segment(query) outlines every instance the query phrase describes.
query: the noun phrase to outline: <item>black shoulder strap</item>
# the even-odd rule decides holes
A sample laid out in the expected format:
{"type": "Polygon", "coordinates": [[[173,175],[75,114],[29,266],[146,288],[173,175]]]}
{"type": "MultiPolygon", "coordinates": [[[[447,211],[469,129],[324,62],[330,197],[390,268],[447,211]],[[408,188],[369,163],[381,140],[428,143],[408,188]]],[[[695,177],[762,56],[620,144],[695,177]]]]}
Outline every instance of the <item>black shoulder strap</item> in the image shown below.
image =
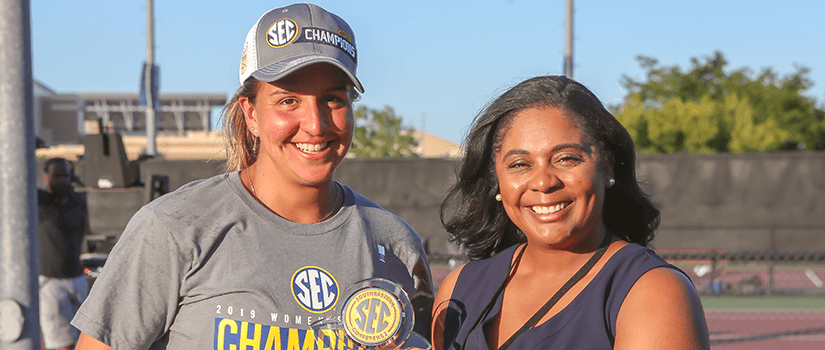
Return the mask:
{"type": "Polygon", "coordinates": [[[496,291],[491,299],[482,311],[479,316],[474,322],[470,328],[459,350],[464,350],[466,346],[467,341],[473,331],[483,319],[485,319],[494,306],[497,299],[504,289],[508,282],[512,276],[513,271],[520,261],[521,257],[523,253],[526,248],[527,244],[525,243],[524,247],[519,251],[517,255],[509,267],[507,276],[496,291]]]}
{"type": "Polygon", "coordinates": [[[562,296],[588,273],[605,252],[609,244],[605,245],[603,244],[585,264],[562,286],[544,306],[540,309],[517,331],[504,343],[497,350],[503,350],[508,348],[522,333],[531,328],[555,305],[562,296]]]}

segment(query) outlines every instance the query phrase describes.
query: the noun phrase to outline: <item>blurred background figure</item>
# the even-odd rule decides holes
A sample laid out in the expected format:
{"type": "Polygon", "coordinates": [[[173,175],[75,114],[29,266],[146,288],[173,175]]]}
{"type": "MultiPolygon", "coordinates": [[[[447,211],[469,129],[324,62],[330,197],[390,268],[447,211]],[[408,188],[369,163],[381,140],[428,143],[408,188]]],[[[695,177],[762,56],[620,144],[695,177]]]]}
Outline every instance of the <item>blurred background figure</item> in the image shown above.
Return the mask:
{"type": "Polygon", "coordinates": [[[73,190],[72,183],[74,174],[72,165],[65,158],[50,158],[44,165],[46,190],[38,189],[38,236],[40,255],[39,291],[40,307],[40,322],[45,349],[73,349],[80,332],[70,325],[70,321],[88,294],[88,286],[80,260],[83,238],[88,232],[88,213],[85,197],[73,190]]]}

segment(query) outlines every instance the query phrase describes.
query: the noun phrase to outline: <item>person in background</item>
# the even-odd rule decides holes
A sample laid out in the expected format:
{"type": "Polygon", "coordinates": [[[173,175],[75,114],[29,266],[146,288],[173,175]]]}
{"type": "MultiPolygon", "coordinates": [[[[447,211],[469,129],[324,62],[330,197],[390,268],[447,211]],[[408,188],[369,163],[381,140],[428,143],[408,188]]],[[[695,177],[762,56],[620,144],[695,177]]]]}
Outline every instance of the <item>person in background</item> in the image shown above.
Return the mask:
{"type": "Polygon", "coordinates": [[[74,191],[72,185],[73,175],[72,166],[65,158],[52,158],[45,161],[44,172],[45,190],[38,188],[38,236],[40,260],[39,282],[40,322],[45,349],[72,349],[77,341],[80,333],[69,323],[88,294],[88,285],[80,259],[83,241],[89,230],[88,211],[85,197],[74,191]]]}
{"type": "Polygon", "coordinates": [[[635,175],[635,148],[625,128],[606,110],[594,94],[578,82],[559,76],[544,76],[523,81],[497,98],[478,115],[465,141],[466,152],[456,185],[449,191],[442,207],[442,220],[451,238],[467,251],[472,261],[453,271],[440,286],[433,312],[433,348],[441,349],[709,349],[709,337],[700,300],[688,276],[647,248],[661,219],[659,211],[641,189],[635,175]]]}
{"type": "MultiPolygon", "coordinates": [[[[222,112],[222,123],[227,141],[227,173],[191,183],[144,206],[130,221],[73,322],[82,332],[78,349],[312,349],[316,346],[310,323],[337,317],[333,309],[343,303],[342,295],[349,286],[368,278],[383,278],[400,284],[413,302],[417,331],[428,337],[432,302],[432,279],[420,238],[407,223],[331,177],[345,156],[353,140],[353,100],[364,90],[356,75],[357,50],[353,31],[343,19],[313,4],[297,4],[266,11],[245,37],[239,73],[241,86],[222,112]]],[[[354,348],[353,343],[343,336],[329,344],[333,349],[354,348]]]]}

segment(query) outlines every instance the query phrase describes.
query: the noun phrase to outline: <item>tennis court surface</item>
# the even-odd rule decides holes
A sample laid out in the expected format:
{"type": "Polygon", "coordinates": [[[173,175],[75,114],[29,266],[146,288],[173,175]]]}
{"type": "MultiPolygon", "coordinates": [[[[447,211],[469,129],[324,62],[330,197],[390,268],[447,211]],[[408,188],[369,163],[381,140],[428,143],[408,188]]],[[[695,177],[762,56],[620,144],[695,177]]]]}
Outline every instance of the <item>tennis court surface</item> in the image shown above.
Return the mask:
{"type": "Polygon", "coordinates": [[[825,349],[825,310],[734,310],[708,309],[705,313],[709,329],[712,349],[717,350],[729,350],[792,349],[804,350],[825,349]]]}

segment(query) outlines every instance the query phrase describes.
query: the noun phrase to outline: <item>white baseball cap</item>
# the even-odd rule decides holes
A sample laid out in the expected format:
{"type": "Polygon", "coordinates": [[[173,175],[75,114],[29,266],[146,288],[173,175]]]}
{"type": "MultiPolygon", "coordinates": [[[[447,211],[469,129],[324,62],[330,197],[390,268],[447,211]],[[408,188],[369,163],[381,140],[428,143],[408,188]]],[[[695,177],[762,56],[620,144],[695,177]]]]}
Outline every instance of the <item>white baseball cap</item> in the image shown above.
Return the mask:
{"type": "Polygon", "coordinates": [[[250,76],[264,82],[276,81],[301,68],[311,64],[323,62],[333,64],[345,72],[358,91],[364,93],[364,88],[356,76],[357,64],[357,53],[354,34],[349,25],[341,18],[313,4],[294,4],[285,7],[273,9],[262,15],[248,33],[244,44],[239,74],[239,80],[242,85],[250,76]]]}

